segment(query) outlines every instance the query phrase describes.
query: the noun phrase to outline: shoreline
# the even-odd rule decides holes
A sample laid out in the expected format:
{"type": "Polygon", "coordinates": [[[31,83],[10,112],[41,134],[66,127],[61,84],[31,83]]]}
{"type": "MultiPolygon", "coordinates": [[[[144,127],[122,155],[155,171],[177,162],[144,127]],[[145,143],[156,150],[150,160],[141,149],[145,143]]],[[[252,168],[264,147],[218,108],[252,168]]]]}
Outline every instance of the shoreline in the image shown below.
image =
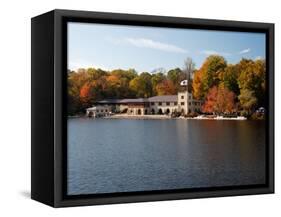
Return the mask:
{"type": "Polygon", "coordinates": [[[171,116],[165,115],[135,115],[119,114],[114,114],[116,115],[106,116],[101,118],[108,119],[131,119],[148,120],[152,120],[154,119],[161,120],[174,119],[178,119],[176,118],[172,118],[171,116]]]}
{"type": "MultiPolygon", "coordinates": [[[[202,115],[195,117],[181,117],[183,116],[177,117],[172,117],[169,115],[137,115],[119,114],[113,114],[115,115],[111,115],[102,117],[98,117],[99,120],[99,118],[104,119],[123,119],[142,120],[234,120],[239,121],[244,120],[248,120],[248,119],[242,116],[234,117],[221,117],[223,116],[207,117],[202,115]]],[[[90,117],[82,116],[70,116],[67,118],[88,118],[90,117]]],[[[94,119],[96,118],[92,118],[90,119],[94,119]]]]}
{"type": "Polygon", "coordinates": [[[90,117],[85,116],[87,115],[79,115],[69,116],[66,118],[81,118],[100,119],[122,119],[141,120],[211,120],[218,121],[222,120],[222,121],[226,120],[241,121],[248,120],[247,118],[242,116],[232,117],[214,116],[210,117],[202,115],[200,115],[196,117],[181,117],[183,116],[177,117],[172,117],[169,115],[137,115],[119,114],[115,114],[113,115],[105,116],[96,118],[90,117]]]}

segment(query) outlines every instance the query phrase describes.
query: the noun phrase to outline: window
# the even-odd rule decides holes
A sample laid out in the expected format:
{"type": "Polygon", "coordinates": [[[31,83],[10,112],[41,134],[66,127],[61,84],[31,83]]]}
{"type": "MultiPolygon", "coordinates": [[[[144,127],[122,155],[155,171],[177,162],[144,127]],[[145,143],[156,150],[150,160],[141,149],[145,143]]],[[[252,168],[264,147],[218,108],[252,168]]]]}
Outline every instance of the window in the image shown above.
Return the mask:
{"type": "Polygon", "coordinates": [[[103,112],[103,110],[100,111],[103,112]]]}
{"type": "Polygon", "coordinates": [[[151,104],[153,107],[155,103],[153,102],[151,102],[151,104]]]}
{"type": "Polygon", "coordinates": [[[166,105],[169,106],[170,104],[170,102],[166,102],[166,105]]]}
{"type": "Polygon", "coordinates": [[[98,113],[99,111],[97,108],[96,112],[98,113]]]}
{"type": "Polygon", "coordinates": [[[189,106],[191,106],[191,102],[189,102],[189,106]]]}
{"type": "Polygon", "coordinates": [[[184,102],[181,102],[181,105],[184,105],[184,102]]]}
{"type": "Polygon", "coordinates": [[[177,102],[174,102],[174,106],[177,106],[177,102]]]}
{"type": "Polygon", "coordinates": [[[184,96],[182,94],[181,99],[184,99],[184,96]]]}
{"type": "Polygon", "coordinates": [[[162,102],[159,102],[158,105],[161,106],[162,104],[162,102]]]}
{"type": "Polygon", "coordinates": [[[107,112],[107,109],[104,111],[107,112]]]}

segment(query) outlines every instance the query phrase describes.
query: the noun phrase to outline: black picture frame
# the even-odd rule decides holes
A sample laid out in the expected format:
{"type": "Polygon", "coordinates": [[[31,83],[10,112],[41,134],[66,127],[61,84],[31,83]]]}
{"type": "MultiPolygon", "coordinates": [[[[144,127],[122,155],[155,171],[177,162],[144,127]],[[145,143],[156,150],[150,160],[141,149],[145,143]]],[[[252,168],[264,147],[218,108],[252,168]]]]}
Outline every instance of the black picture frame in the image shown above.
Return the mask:
{"type": "Polygon", "coordinates": [[[31,66],[32,76],[32,119],[31,170],[32,174],[31,181],[31,198],[54,207],[62,207],[86,205],[138,202],[196,198],[231,196],[274,193],[274,23],[262,23],[214,20],[156,16],[123,14],[64,10],[54,10],[31,19],[31,40],[32,62],[31,66]],[[261,32],[266,33],[266,46],[267,88],[267,101],[268,107],[266,124],[267,128],[266,169],[267,180],[265,185],[205,188],[180,190],[167,190],[143,192],[117,193],[93,195],[66,196],[66,163],[66,151],[67,147],[66,138],[67,131],[66,126],[67,117],[66,113],[67,67],[67,40],[66,25],[68,21],[75,22],[100,23],[160,27],[217,30],[247,32],[261,32]]]}

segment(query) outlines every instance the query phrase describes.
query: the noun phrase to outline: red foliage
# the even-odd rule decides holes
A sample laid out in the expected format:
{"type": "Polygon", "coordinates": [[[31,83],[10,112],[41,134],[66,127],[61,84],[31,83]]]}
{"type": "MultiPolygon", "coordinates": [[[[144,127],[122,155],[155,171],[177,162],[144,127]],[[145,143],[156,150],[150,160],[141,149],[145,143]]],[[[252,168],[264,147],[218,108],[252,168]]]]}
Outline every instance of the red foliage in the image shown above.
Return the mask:
{"type": "Polygon", "coordinates": [[[202,111],[208,113],[231,113],[235,111],[235,94],[231,91],[229,91],[226,87],[222,86],[219,87],[215,86],[211,88],[208,93],[204,104],[202,108],[202,111]]]}
{"type": "Polygon", "coordinates": [[[90,92],[91,86],[87,83],[85,84],[84,84],[80,90],[80,98],[83,99],[88,98],[90,96],[90,92]]]}
{"type": "Polygon", "coordinates": [[[218,92],[218,90],[217,86],[214,86],[214,87],[210,89],[207,96],[204,104],[202,108],[202,111],[206,113],[213,113],[214,111],[215,106],[216,104],[218,92]]]}

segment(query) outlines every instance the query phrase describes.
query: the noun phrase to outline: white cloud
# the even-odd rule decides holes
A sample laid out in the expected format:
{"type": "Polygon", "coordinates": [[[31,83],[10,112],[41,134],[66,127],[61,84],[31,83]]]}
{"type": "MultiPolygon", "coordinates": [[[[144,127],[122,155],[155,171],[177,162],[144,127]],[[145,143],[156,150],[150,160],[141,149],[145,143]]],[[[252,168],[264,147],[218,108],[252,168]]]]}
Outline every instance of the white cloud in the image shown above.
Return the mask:
{"type": "Polygon", "coordinates": [[[230,56],[231,54],[232,53],[222,52],[221,52],[213,50],[204,50],[199,53],[201,53],[207,55],[217,55],[226,56],[230,56]]]}
{"type": "Polygon", "coordinates": [[[250,52],[252,50],[249,48],[242,50],[238,53],[241,54],[245,54],[250,52]]]}
{"type": "Polygon", "coordinates": [[[188,51],[182,48],[175,45],[166,43],[160,42],[145,38],[125,38],[124,41],[136,47],[149,48],[164,51],[168,52],[181,53],[187,53],[188,51]]]}

